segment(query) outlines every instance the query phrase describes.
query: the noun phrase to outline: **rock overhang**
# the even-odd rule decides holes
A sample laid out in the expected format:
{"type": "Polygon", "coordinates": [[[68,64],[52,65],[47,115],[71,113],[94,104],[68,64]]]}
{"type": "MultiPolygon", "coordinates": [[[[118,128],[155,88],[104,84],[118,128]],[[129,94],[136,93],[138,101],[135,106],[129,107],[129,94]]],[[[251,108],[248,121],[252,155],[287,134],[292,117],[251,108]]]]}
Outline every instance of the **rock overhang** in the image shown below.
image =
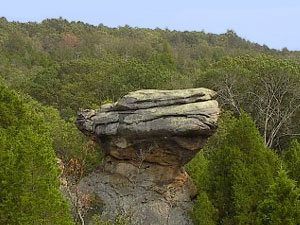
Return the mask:
{"type": "Polygon", "coordinates": [[[188,162],[203,146],[208,138],[216,131],[218,118],[220,110],[215,99],[216,95],[214,91],[204,88],[193,88],[195,89],[172,90],[154,90],[150,89],[131,92],[123,97],[117,102],[113,104],[105,104],[98,110],[84,110],[79,113],[77,119],[77,127],[86,134],[94,136],[102,146],[105,153],[118,159],[137,160],[143,155],[143,160],[150,162],[166,165],[176,165],[180,166],[188,162]]]}

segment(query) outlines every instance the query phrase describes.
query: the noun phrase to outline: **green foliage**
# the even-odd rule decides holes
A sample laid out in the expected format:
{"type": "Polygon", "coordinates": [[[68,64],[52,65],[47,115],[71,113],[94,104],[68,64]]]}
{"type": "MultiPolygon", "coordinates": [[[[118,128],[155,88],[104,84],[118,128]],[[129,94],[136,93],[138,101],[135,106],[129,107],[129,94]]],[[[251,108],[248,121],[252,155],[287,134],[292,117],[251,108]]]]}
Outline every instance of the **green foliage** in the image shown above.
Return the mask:
{"type": "Polygon", "coordinates": [[[296,139],[295,139],[291,141],[289,148],[285,150],[282,157],[284,161],[287,166],[289,176],[300,184],[300,145],[296,139]]]}
{"type": "Polygon", "coordinates": [[[262,139],[254,123],[249,116],[242,114],[239,119],[231,121],[232,124],[229,127],[227,136],[224,141],[215,149],[216,153],[212,155],[211,160],[219,163],[215,165],[211,163],[212,181],[212,198],[216,200],[216,206],[219,210],[220,217],[225,221],[235,221],[236,224],[255,224],[256,211],[255,209],[260,201],[264,198],[264,190],[272,181],[274,174],[277,169],[278,158],[273,152],[265,147],[262,139]]]}
{"type": "Polygon", "coordinates": [[[270,225],[294,225],[300,223],[300,198],[299,200],[300,193],[300,189],[296,186],[296,182],[290,179],[285,171],[281,169],[278,174],[278,175],[272,183],[267,190],[267,195],[263,202],[260,203],[258,207],[258,218],[259,224],[270,225]]]}
{"type": "Polygon", "coordinates": [[[209,181],[209,175],[208,168],[209,162],[206,158],[202,151],[201,150],[186,166],[186,168],[188,172],[193,180],[197,188],[197,189],[201,194],[201,191],[206,191],[207,185],[209,181]]]}
{"type": "Polygon", "coordinates": [[[115,101],[130,91],[146,88],[167,88],[171,87],[173,77],[176,77],[176,72],[163,65],[151,61],[146,63],[136,59],[132,58],[125,59],[121,58],[101,58],[103,59],[74,60],[64,63],[59,66],[54,66],[41,70],[38,75],[31,82],[29,90],[29,94],[39,101],[54,106],[66,117],[74,116],[76,112],[79,108],[90,108],[94,105],[100,105],[100,103],[108,99],[115,101]]]}
{"type": "Polygon", "coordinates": [[[216,210],[209,199],[206,193],[207,192],[200,192],[198,196],[197,197],[197,201],[193,209],[192,215],[194,223],[194,225],[216,225],[217,217],[217,212],[216,210]]]}
{"type": "Polygon", "coordinates": [[[0,83],[1,104],[0,107],[0,120],[1,128],[3,129],[7,129],[12,126],[17,127],[18,125],[19,120],[26,115],[26,111],[22,105],[20,100],[8,91],[8,88],[2,83],[0,83]]]}
{"type": "Polygon", "coordinates": [[[54,153],[51,144],[48,127],[44,125],[40,117],[31,111],[17,95],[2,84],[0,84],[0,119],[4,122],[0,124],[0,213],[0,220],[1,224],[16,225],[34,225],[47,224],[52,225],[73,224],[69,214],[69,209],[59,190],[58,171],[54,153]]]}
{"type": "Polygon", "coordinates": [[[71,159],[81,161],[85,159],[84,171],[84,175],[85,175],[92,171],[101,161],[103,156],[99,146],[93,146],[93,148],[87,148],[88,142],[87,137],[80,132],[75,125],[74,118],[67,121],[61,118],[58,110],[50,106],[43,105],[28,96],[23,100],[26,100],[26,105],[37,114],[42,118],[44,124],[48,126],[50,132],[50,136],[52,140],[52,146],[57,156],[62,160],[64,164],[68,164],[71,159]]]}
{"type": "Polygon", "coordinates": [[[256,224],[257,213],[256,209],[258,205],[265,197],[265,190],[272,182],[278,168],[278,164],[279,160],[275,153],[265,147],[262,139],[251,118],[247,114],[242,114],[240,118],[236,119],[226,113],[221,120],[219,130],[216,135],[211,138],[204,150],[207,159],[204,160],[202,155],[196,157],[189,166],[191,175],[195,180],[196,185],[200,186],[200,198],[205,198],[201,204],[198,199],[194,212],[197,212],[197,221],[207,220],[206,216],[200,214],[201,210],[211,210],[206,215],[219,224],[256,224]],[[212,216],[214,212],[213,207],[218,211],[218,219],[212,216]],[[206,174],[208,181],[204,181],[204,178],[200,174],[206,174]],[[206,193],[201,193],[203,190],[207,192],[207,196],[202,196],[206,193]],[[204,165],[200,166],[203,161],[204,165]],[[213,204],[210,206],[209,201],[213,204]]]}

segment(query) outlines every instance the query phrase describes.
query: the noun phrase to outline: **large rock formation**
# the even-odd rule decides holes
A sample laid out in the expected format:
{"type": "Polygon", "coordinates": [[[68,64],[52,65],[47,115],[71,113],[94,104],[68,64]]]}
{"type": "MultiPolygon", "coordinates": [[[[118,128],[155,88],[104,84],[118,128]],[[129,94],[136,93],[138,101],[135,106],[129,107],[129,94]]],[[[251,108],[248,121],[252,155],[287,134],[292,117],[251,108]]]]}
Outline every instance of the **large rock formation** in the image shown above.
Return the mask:
{"type": "Polygon", "coordinates": [[[101,168],[82,180],[80,186],[82,190],[95,193],[101,198],[104,204],[103,216],[112,217],[121,213],[131,215],[133,224],[154,225],[183,225],[192,224],[188,214],[192,206],[191,200],[196,194],[196,190],[190,178],[182,167],[202,148],[208,138],[215,132],[219,111],[218,103],[214,98],[216,93],[212,90],[201,88],[181,90],[142,90],[130,93],[122,98],[117,103],[103,105],[98,111],[90,110],[81,111],[77,118],[77,126],[85,134],[91,136],[101,145],[105,155],[105,159],[101,168]]]}

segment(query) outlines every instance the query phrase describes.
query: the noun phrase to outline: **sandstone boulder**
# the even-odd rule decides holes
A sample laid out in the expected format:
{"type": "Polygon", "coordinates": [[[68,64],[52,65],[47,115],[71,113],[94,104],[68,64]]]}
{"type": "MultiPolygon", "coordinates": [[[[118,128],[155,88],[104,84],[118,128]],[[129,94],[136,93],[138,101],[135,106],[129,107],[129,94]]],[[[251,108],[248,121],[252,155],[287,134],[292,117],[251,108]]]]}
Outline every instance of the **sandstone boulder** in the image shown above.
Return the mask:
{"type": "Polygon", "coordinates": [[[182,167],[202,148],[208,138],[216,131],[219,112],[218,102],[214,99],[216,95],[214,91],[203,88],[181,90],[143,90],[132,92],[122,98],[117,103],[104,105],[98,110],[83,110],[79,112],[77,119],[77,127],[85,134],[92,137],[101,145],[105,155],[105,161],[100,170],[83,179],[80,185],[81,190],[95,193],[102,199],[105,205],[103,216],[113,217],[121,212],[132,216],[133,224],[154,225],[179,225],[192,224],[188,214],[192,206],[191,200],[196,194],[195,188],[190,178],[182,167]]]}
{"type": "Polygon", "coordinates": [[[102,106],[100,110],[96,111],[92,110],[85,110],[80,112],[77,119],[77,125],[79,129],[88,135],[94,136],[102,146],[105,153],[119,159],[137,159],[143,155],[144,161],[153,162],[164,165],[183,165],[191,159],[204,144],[208,137],[214,133],[216,129],[216,125],[219,112],[218,103],[214,100],[215,92],[211,90],[202,88],[197,89],[175,90],[143,90],[129,93],[114,104],[109,104],[102,106]]]}

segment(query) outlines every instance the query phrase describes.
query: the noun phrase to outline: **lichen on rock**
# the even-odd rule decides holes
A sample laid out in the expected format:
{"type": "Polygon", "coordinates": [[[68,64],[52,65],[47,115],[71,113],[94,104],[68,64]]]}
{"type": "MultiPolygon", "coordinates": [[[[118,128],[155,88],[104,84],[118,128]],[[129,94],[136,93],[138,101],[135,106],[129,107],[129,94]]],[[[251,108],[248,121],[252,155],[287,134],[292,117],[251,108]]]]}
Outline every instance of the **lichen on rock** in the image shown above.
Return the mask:
{"type": "Polygon", "coordinates": [[[105,204],[103,216],[113,217],[121,212],[132,216],[132,224],[157,225],[179,225],[192,224],[187,212],[192,208],[191,199],[196,195],[196,190],[190,178],[182,166],[192,159],[203,146],[208,138],[216,131],[219,112],[218,102],[214,99],[217,94],[211,90],[202,88],[180,90],[142,90],[128,93],[116,103],[103,105],[99,110],[83,110],[79,112],[77,119],[77,127],[85,134],[92,137],[101,145],[105,155],[105,160],[99,171],[94,172],[82,180],[80,188],[89,192],[97,193],[105,204]]]}

